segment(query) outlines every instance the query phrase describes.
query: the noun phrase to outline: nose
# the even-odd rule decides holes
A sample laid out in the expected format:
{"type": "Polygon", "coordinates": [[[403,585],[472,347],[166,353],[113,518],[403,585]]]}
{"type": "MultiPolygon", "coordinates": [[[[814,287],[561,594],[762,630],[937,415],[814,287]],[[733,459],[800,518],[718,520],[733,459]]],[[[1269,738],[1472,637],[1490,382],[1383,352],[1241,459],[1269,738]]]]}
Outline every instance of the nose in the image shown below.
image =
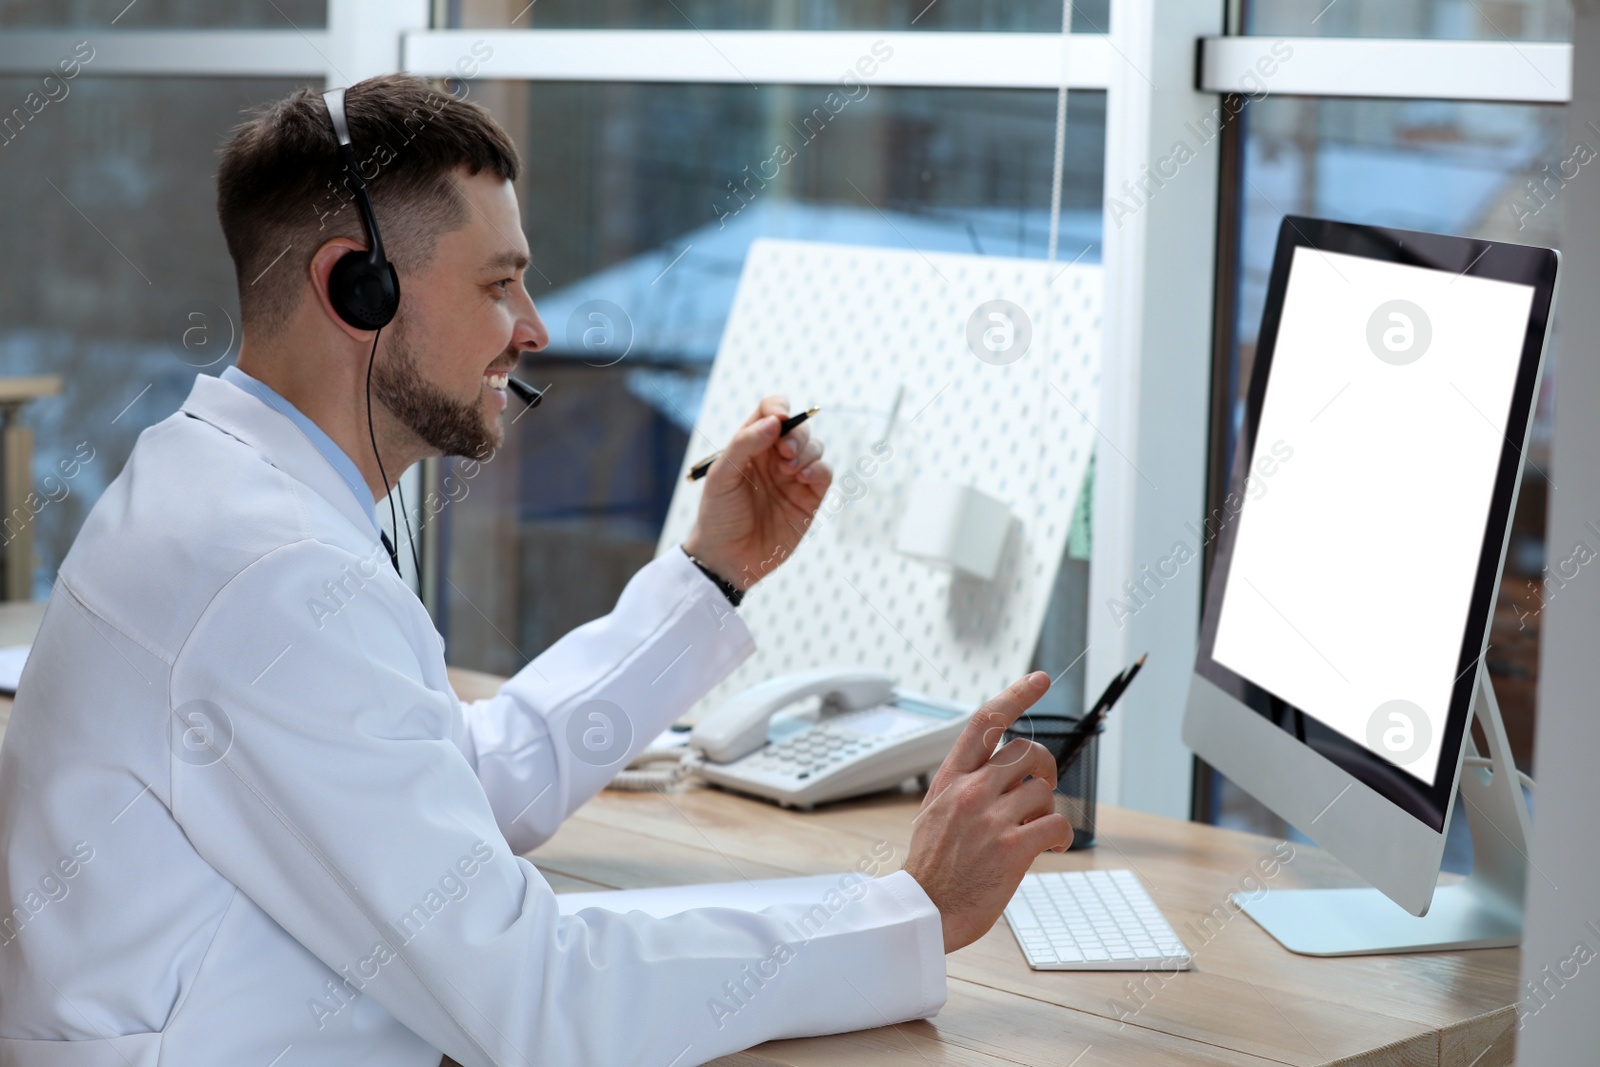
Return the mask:
{"type": "Polygon", "coordinates": [[[548,345],[550,340],[548,331],[524,285],[518,285],[525,306],[519,309],[519,313],[512,339],[513,348],[519,350],[543,351],[548,345]]]}

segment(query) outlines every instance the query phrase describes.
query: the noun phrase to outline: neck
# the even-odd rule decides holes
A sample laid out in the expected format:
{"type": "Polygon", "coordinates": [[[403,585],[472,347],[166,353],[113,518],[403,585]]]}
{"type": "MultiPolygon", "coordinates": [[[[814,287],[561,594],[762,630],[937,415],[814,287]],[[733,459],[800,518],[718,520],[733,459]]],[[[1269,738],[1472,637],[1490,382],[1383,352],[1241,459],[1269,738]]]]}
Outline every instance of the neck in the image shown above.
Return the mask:
{"type": "Polygon", "coordinates": [[[353,342],[338,351],[327,351],[327,342],[297,339],[292,328],[266,342],[243,338],[237,368],[276,391],[323,430],[353,461],[377,502],[385,496],[406,469],[429,454],[410,430],[401,424],[375,396],[371,403],[372,425],[369,433],[367,393],[367,369],[372,341],[359,346],[353,342]],[[382,460],[381,470],[373,444],[374,437],[382,460]]]}

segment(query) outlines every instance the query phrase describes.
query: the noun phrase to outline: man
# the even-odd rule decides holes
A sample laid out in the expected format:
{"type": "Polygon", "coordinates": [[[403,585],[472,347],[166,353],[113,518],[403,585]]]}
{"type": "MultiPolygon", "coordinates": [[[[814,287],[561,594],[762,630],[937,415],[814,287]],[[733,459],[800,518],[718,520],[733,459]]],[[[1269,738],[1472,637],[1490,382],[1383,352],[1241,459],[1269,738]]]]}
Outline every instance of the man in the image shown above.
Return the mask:
{"type": "Polygon", "coordinates": [[[1042,673],[1021,680],[982,709],[934,780],[903,870],[861,883],[821,930],[796,943],[797,906],[750,914],[708,908],[664,920],[596,912],[560,919],[551,889],[520,854],[541,843],[610,776],[567,740],[588,709],[605,706],[629,724],[635,752],[752,652],[752,641],[720,584],[742,593],[758,562],[795,546],[831,481],[820,444],[804,427],[779,439],[783,397],[766,397],[713,466],[691,536],[634,576],[609,616],[569,633],[486,700],[462,707],[448,687],[440,636],[386,557],[373,507],[402,470],[427,455],[487,456],[501,441],[505,372],[549,339],[522,282],[529,255],[513,190],[518,157],[486,111],[393,75],[353,86],[346,100],[349,127],[403,294],[397,319],[379,334],[348,324],[329,301],[333,265],[368,241],[343,186],[327,106],[307,90],[255,113],[221,152],[218,210],[238,275],[244,335],[237,368],[197,380],[181,411],[144,432],[125,468],[96,505],[63,565],[0,752],[0,1064],[435,1065],[443,1053],[462,1064],[697,1064],[768,1039],[861,1028],[935,1013],[945,1000],[943,954],[980,937],[995,921],[1034,856],[1070,843],[1070,827],[1050,809],[1053,765],[1040,745],[1020,741],[991,754],[999,733],[1049,685],[1042,673]],[[726,989],[778,953],[779,971],[733,1013],[706,1010],[726,989]]]}

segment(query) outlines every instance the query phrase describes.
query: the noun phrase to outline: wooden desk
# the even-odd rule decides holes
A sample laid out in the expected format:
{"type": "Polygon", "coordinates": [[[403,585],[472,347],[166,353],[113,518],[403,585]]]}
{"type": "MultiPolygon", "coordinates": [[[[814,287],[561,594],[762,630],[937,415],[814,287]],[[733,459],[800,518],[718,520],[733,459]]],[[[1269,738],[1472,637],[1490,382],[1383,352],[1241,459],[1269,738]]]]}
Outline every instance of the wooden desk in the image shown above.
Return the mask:
{"type": "MultiPolygon", "coordinates": [[[[1192,971],[1150,977],[1130,972],[1033,972],[1027,967],[1004,921],[978,942],[947,958],[949,1002],[935,1019],[822,1038],[775,1042],[718,1062],[727,1067],[769,1065],[961,1067],[1194,1065],[1355,1064],[1391,1067],[1502,1067],[1513,1060],[1520,953],[1514,949],[1319,960],[1290,954],[1225,902],[1277,843],[1269,838],[1102,807],[1097,847],[1084,852],[1041,856],[1034,870],[1132,867],[1195,955],[1192,971]],[[1209,936],[1195,933],[1205,915],[1219,908],[1226,921],[1212,920],[1209,936]]],[[[557,891],[626,888],[846,871],[887,842],[902,863],[919,798],[901,794],[839,804],[802,814],[706,788],[675,795],[603,793],[573,815],[555,837],[529,856],[557,891]]],[[[1355,877],[1319,850],[1300,846],[1268,886],[1357,884],[1355,877]]],[[[0,644],[28,641],[39,616],[39,605],[0,606],[0,644]]],[[[465,700],[493,693],[499,679],[453,669],[452,682],[465,700]]],[[[0,729],[11,703],[0,697],[0,729]]]]}
{"type": "MultiPolygon", "coordinates": [[[[947,958],[949,1003],[935,1019],[845,1035],[772,1043],[720,1062],[726,1065],[1060,1065],[1374,1065],[1500,1067],[1513,1059],[1520,952],[1514,949],[1318,960],[1289,953],[1226,902],[1277,843],[1274,839],[1104,807],[1095,849],[1039,858],[1035,871],[1133,867],[1194,954],[1193,970],[1150,978],[1138,997],[1127,986],[1144,976],[1128,972],[1036,972],[1029,969],[1003,920],[980,941],[947,958]],[[1196,932],[1215,907],[1227,918],[1196,932]],[[1123,1021],[1113,999],[1138,1012],[1123,1021]]],[[[888,796],[797,813],[704,787],[678,795],[603,793],[576,813],[555,837],[529,856],[558,892],[601,887],[623,888],[846,871],[886,841],[904,861],[918,797],[888,796]]],[[[1357,885],[1356,877],[1318,849],[1296,846],[1294,857],[1266,886],[1357,885]]],[[[494,678],[455,671],[456,690],[466,699],[493,692],[494,678]]]]}

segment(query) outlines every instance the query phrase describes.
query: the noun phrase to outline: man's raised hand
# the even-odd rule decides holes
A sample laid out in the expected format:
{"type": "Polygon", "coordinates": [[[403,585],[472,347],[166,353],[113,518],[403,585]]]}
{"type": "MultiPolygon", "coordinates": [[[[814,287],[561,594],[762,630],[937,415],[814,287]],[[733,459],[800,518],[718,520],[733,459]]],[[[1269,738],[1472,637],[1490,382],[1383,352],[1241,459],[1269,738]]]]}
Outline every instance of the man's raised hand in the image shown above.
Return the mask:
{"type": "Polygon", "coordinates": [[[682,547],[740,590],[747,589],[789,556],[803,536],[832,483],[832,471],[822,459],[822,442],[811,434],[811,423],[804,423],[780,438],[780,424],[790,411],[786,397],[776,395],[765,397],[709,468],[694,527],[682,547]]]}
{"type": "Polygon", "coordinates": [[[1073,839],[1069,821],[1054,811],[1055,761],[1046,748],[1031,740],[1016,739],[994,750],[1006,730],[1049,689],[1050,679],[1044,672],[1033,672],[985,703],[975,714],[934,777],[915,823],[905,870],[913,876],[941,912],[946,952],[955,951],[984,935],[999,918],[1035,857],[1045,850],[1065,851],[1073,839]]]}

